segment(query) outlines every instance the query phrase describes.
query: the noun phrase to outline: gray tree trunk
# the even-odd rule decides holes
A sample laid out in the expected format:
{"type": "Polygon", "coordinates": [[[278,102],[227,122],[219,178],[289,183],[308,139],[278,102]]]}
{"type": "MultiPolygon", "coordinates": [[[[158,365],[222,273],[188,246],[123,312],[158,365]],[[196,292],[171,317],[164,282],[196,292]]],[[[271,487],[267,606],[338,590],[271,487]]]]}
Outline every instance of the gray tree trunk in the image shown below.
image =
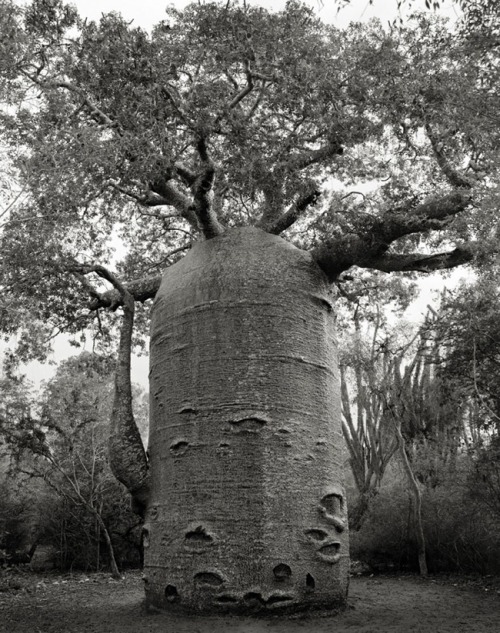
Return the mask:
{"type": "Polygon", "coordinates": [[[310,608],[338,608],[346,604],[349,564],[345,493],[343,487],[343,445],[334,323],[328,280],[309,254],[276,237],[254,228],[236,229],[195,246],[185,258],[167,270],[154,304],[151,335],[151,417],[150,442],[151,489],[145,527],[145,578],[148,603],[161,608],[178,608],[205,613],[226,610],[237,612],[294,611],[310,608]]]}

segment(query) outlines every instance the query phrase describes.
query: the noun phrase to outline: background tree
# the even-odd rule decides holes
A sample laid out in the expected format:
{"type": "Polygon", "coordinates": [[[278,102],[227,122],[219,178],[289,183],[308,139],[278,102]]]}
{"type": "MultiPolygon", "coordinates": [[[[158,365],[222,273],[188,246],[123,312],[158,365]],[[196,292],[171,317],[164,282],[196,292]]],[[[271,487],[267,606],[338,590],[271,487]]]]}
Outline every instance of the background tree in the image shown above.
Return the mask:
{"type": "MultiPolygon", "coordinates": [[[[465,263],[497,243],[495,184],[498,180],[497,90],[481,82],[484,65],[479,59],[464,63],[464,44],[440,22],[421,16],[396,34],[375,23],[340,31],[322,24],[310,9],[292,0],[280,14],[239,3],[191,5],[181,12],[173,10],[149,35],[114,14],[86,23],[58,0],[37,0],[22,10],[2,0],[2,31],[10,35],[2,42],[3,135],[28,193],[28,202],[11,210],[1,238],[0,284],[19,310],[50,328],[76,332],[99,314],[102,332],[112,328],[101,309],[124,307],[113,424],[115,469],[133,462],[137,468],[126,481],[140,506],[147,505],[147,598],[159,607],[179,603],[193,610],[237,609],[246,611],[344,604],[348,573],[344,493],[342,489],[340,423],[323,412],[337,409],[331,285],[353,266],[385,272],[437,270],[465,263]],[[135,305],[154,297],[151,360],[152,426],[148,464],[130,410],[129,351],[135,305]],[[344,182],[351,194],[362,181],[383,181],[368,202],[361,196],[319,196],[331,180],[344,182]],[[127,254],[120,262],[112,259],[117,239],[127,254]],[[160,292],[160,274],[168,266],[160,292]]],[[[2,327],[9,332],[17,327],[11,311],[3,311],[2,327]]],[[[144,315],[137,311],[137,325],[145,324],[144,315]]]]}
{"type": "Polygon", "coordinates": [[[342,411],[342,428],[350,458],[350,464],[358,494],[356,501],[350,504],[349,519],[350,529],[359,530],[365,518],[371,500],[378,491],[388,464],[397,448],[394,431],[386,414],[386,395],[389,383],[393,378],[393,362],[394,352],[390,349],[388,339],[381,339],[381,313],[379,308],[369,342],[361,331],[359,315],[355,313],[355,335],[350,345],[342,348],[340,358],[340,368],[342,411]]]}
{"type": "MultiPolygon", "coordinates": [[[[77,566],[100,568],[101,562],[108,561],[114,577],[120,577],[115,555],[113,530],[122,531],[124,535],[139,525],[131,516],[122,491],[111,473],[108,462],[108,423],[113,386],[112,365],[109,359],[84,353],[61,364],[55,377],[48,384],[36,407],[40,412],[21,422],[11,421],[9,433],[5,428],[3,436],[15,461],[10,478],[3,483],[13,489],[21,480],[20,473],[31,480],[42,480],[46,486],[42,491],[44,500],[49,497],[47,490],[55,496],[56,502],[49,498],[48,504],[53,510],[50,522],[44,517],[45,527],[38,540],[53,541],[52,534],[54,530],[62,534],[58,564],[63,568],[77,566]],[[101,557],[101,543],[103,539],[107,552],[101,557]],[[93,549],[96,556],[90,556],[93,549]]],[[[35,409],[35,401],[32,397],[30,409],[35,409]]],[[[33,508],[38,504],[32,499],[33,508]]]]}
{"type": "Polygon", "coordinates": [[[392,376],[376,393],[385,403],[385,421],[399,439],[398,460],[392,460],[387,467],[377,497],[373,498],[360,531],[355,537],[353,547],[356,556],[377,568],[385,569],[389,566],[417,566],[417,555],[428,564],[431,571],[473,571],[493,574],[495,567],[488,564],[496,545],[488,536],[498,523],[498,504],[497,433],[493,399],[488,396],[487,385],[493,386],[495,347],[497,342],[493,272],[491,268],[487,272],[488,281],[481,279],[444,294],[441,307],[430,313],[415,342],[417,347],[392,356],[392,376]],[[481,384],[481,375],[487,381],[481,384]]]}

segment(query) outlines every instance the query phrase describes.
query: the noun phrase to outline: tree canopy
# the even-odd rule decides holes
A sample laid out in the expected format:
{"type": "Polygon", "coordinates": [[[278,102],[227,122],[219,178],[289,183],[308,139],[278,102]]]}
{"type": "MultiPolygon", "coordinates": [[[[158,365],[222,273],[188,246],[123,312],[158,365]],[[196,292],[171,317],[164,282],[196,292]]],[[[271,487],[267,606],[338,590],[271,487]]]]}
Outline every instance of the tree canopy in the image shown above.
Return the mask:
{"type": "Polygon", "coordinates": [[[78,331],[94,319],[100,307],[116,308],[123,301],[117,283],[124,283],[136,302],[154,297],[162,270],[182,256],[195,240],[211,238],[234,226],[253,225],[286,238],[311,252],[333,282],[354,266],[381,271],[428,271],[451,267],[491,253],[497,242],[498,157],[499,141],[497,48],[476,46],[473,56],[470,42],[429,12],[396,29],[384,29],[378,21],[341,30],[322,23],[309,6],[290,0],[283,11],[275,13],[241,2],[191,4],[182,11],[170,8],[165,19],[148,33],[125,22],[118,13],[105,14],[98,23],[80,19],[75,9],[59,0],[36,0],[23,7],[0,0],[0,92],[1,96],[0,135],[21,190],[17,199],[7,197],[0,239],[1,328],[7,335],[19,329],[19,323],[35,322],[39,340],[58,330],[78,331]]]}

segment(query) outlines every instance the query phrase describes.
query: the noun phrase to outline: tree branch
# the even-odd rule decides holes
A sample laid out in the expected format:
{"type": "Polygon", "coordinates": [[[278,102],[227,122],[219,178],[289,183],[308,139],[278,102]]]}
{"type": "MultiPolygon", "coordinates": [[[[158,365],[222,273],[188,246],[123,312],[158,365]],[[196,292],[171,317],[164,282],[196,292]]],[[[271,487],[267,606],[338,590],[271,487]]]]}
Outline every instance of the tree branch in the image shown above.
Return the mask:
{"type": "Polygon", "coordinates": [[[309,206],[316,204],[321,194],[320,190],[314,189],[314,190],[298,199],[295,204],[290,207],[285,214],[278,218],[272,223],[266,227],[261,227],[268,232],[277,235],[289,228],[304,212],[309,206]]]}
{"type": "Polygon", "coordinates": [[[405,254],[387,253],[379,258],[373,259],[368,265],[360,264],[361,267],[374,269],[389,273],[390,272],[406,272],[413,271],[425,273],[429,273],[438,270],[448,269],[468,263],[473,260],[476,249],[475,243],[468,243],[460,246],[451,251],[428,255],[415,253],[411,254],[405,254]]]}
{"type": "MultiPolygon", "coordinates": [[[[143,303],[145,301],[154,298],[159,288],[161,281],[161,274],[131,281],[125,287],[129,294],[133,297],[134,301],[143,303]]],[[[92,312],[100,308],[107,308],[113,311],[123,304],[123,300],[119,291],[113,289],[100,294],[89,302],[88,307],[92,312]]]]}
{"type": "MultiPolygon", "coordinates": [[[[270,175],[267,190],[263,191],[268,201],[261,218],[257,226],[269,232],[274,232],[278,229],[270,230],[271,227],[275,227],[282,223],[291,222],[288,225],[278,231],[279,233],[295,222],[298,216],[294,217],[293,207],[286,212],[284,216],[280,216],[282,209],[280,205],[277,201],[284,179],[284,174],[291,174],[323,161],[327,158],[343,154],[343,147],[336,141],[329,141],[326,145],[316,150],[307,151],[302,153],[290,156],[277,164],[270,175]],[[282,220],[283,217],[287,217],[287,220],[282,220]]],[[[314,202],[307,202],[304,207],[300,199],[295,206],[295,212],[299,211],[299,215],[308,206],[314,202]]],[[[306,194],[301,200],[307,200],[311,194],[306,194]]]]}
{"type": "Polygon", "coordinates": [[[433,131],[428,122],[425,125],[425,129],[438,164],[449,183],[455,188],[461,188],[470,189],[472,186],[472,181],[460,173],[453,167],[443,151],[443,145],[433,131]]]}
{"type": "Polygon", "coordinates": [[[205,137],[201,134],[197,141],[196,146],[202,165],[202,171],[196,179],[192,188],[195,201],[191,208],[196,215],[199,227],[206,239],[210,239],[222,234],[224,230],[217,217],[212,205],[212,189],[215,176],[215,167],[212,160],[209,156],[205,137]]]}
{"type": "Polygon", "coordinates": [[[323,161],[328,158],[343,154],[344,150],[340,142],[334,140],[330,140],[323,146],[317,149],[290,156],[290,158],[283,162],[282,165],[287,167],[288,170],[297,171],[304,169],[312,165],[323,161]]]}
{"type": "MultiPolygon", "coordinates": [[[[172,206],[179,210],[179,214],[187,220],[192,226],[197,227],[196,218],[192,211],[192,201],[166,180],[161,185],[161,192],[155,191],[150,191],[145,195],[141,196],[131,191],[121,187],[116,183],[111,183],[113,187],[122,193],[134,199],[142,206],[156,206],[163,205],[172,206]]],[[[119,136],[123,136],[123,130],[117,121],[113,120],[102,110],[88,98],[84,91],[66,81],[43,81],[25,72],[24,74],[34,83],[42,88],[53,89],[64,89],[77,95],[82,100],[82,105],[88,109],[92,118],[99,123],[115,130],[119,136]]],[[[194,180],[194,176],[187,169],[180,165],[176,165],[176,170],[183,180],[191,184],[194,180]]],[[[186,116],[169,91],[165,89],[167,95],[181,117],[184,121],[186,116]]]]}
{"type": "Polygon", "coordinates": [[[392,242],[410,234],[444,229],[452,218],[466,208],[470,200],[469,196],[459,192],[455,192],[441,198],[428,200],[414,207],[412,203],[389,210],[380,217],[369,217],[349,234],[333,238],[313,249],[312,254],[317,263],[333,282],[340,273],[355,265],[368,268],[377,267],[373,264],[380,261],[382,265],[390,265],[383,259],[392,242]]]}
{"type": "Polygon", "coordinates": [[[82,101],[82,105],[86,107],[95,121],[110,128],[115,129],[120,136],[123,135],[123,131],[117,121],[114,121],[96,105],[92,102],[82,90],[65,81],[46,81],[40,80],[37,76],[33,76],[25,71],[22,71],[25,76],[34,83],[42,88],[55,89],[61,88],[77,95],[82,101]]]}
{"type": "Polygon", "coordinates": [[[251,93],[254,87],[252,72],[250,70],[249,60],[244,60],[245,72],[247,82],[246,86],[237,93],[230,102],[227,107],[230,110],[235,108],[247,95],[251,93]]]}

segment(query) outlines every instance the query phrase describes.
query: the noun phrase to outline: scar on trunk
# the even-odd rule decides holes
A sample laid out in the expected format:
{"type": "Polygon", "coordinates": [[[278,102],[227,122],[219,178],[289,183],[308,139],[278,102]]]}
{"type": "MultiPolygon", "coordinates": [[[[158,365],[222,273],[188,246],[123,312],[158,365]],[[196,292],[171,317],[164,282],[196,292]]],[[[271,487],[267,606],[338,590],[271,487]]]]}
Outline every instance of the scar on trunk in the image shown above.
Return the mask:
{"type": "Polygon", "coordinates": [[[179,599],[179,595],[177,589],[174,585],[168,585],[166,586],[165,591],[165,597],[168,602],[174,602],[179,599]]]}
{"type": "Polygon", "coordinates": [[[198,412],[196,408],[191,404],[187,404],[183,405],[178,411],[179,414],[195,414],[198,412]]]}
{"type": "Polygon", "coordinates": [[[291,577],[292,573],[291,569],[287,564],[280,563],[273,569],[273,573],[276,580],[280,581],[284,581],[291,577]]]}
{"type": "Polygon", "coordinates": [[[188,449],[190,445],[187,441],[183,440],[178,440],[170,445],[170,450],[171,454],[177,457],[183,455],[188,449]]]}
{"type": "Polygon", "coordinates": [[[335,492],[326,495],[321,499],[319,508],[325,519],[325,520],[334,525],[334,526],[338,532],[343,532],[346,528],[344,505],[343,495],[339,492],[335,492]]]}
{"type": "Polygon", "coordinates": [[[217,587],[223,584],[224,580],[220,574],[211,572],[199,572],[194,575],[194,579],[197,584],[207,586],[213,587],[217,587]]]}
{"type": "Polygon", "coordinates": [[[238,602],[238,598],[234,596],[224,594],[217,597],[216,601],[222,604],[234,604],[238,602]]]}
{"type": "Polygon", "coordinates": [[[305,534],[314,541],[324,541],[328,535],[328,533],[324,530],[320,528],[313,528],[306,531],[305,534]]]}
{"type": "Polygon", "coordinates": [[[318,554],[320,558],[326,562],[333,564],[338,562],[340,559],[340,555],[339,553],[341,545],[339,542],[333,542],[323,546],[318,550],[318,554]]]}
{"type": "Polygon", "coordinates": [[[203,526],[197,526],[194,530],[188,531],[185,535],[185,544],[188,546],[197,548],[200,547],[207,546],[213,543],[213,538],[207,531],[203,526]]]}
{"type": "Polygon", "coordinates": [[[144,526],[142,530],[142,540],[143,548],[147,549],[150,545],[150,532],[148,527],[144,526]]]}
{"type": "Polygon", "coordinates": [[[255,417],[251,417],[247,418],[239,419],[237,420],[233,420],[230,422],[234,431],[239,432],[257,432],[261,430],[263,426],[267,425],[267,421],[261,418],[255,417]]]}

